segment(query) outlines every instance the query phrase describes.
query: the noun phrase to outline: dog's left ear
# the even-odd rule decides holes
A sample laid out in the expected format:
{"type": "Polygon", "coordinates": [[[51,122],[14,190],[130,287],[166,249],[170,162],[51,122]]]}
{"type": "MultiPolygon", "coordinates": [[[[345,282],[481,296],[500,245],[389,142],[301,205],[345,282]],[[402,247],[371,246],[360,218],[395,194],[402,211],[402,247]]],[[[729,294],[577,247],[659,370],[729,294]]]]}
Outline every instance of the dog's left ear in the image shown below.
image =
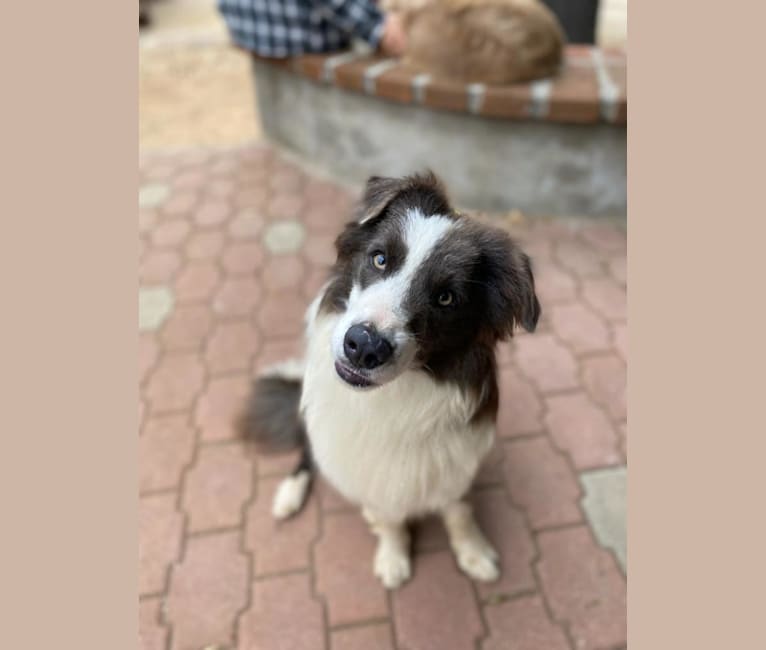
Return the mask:
{"type": "Polygon", "coordinates": [[[519,325],[529,332],[534,332],[541,313],[541,308],[535,292],[535,286],[530,259],[510,237],[502,231],[493,229],[485,234],[482,246],[483,258],[483,283],[486,289],[488,314],[488,321],[498,339],[504,339],[511,335],[515,326],[519,325]]]}
{"type": "Polygon", "coordinates": [[[427,214],[448,213],[451,209],[443,184],[433,172],[429,170],[422,173],[396,178],[373,176],[368,179],[363,196],[356,213],[356,221],[358,225],[363,225],[381,215],[395,198],[400,195],[407,195],[413,206],[419,207],[427,214]]]}
{"type": "Polygon", "coordinates": [[[368,179],[360,205],[356,215],[358,224],[362,225],[378,216],[384,211],[386,207],[397,195],[404,187],[404,180],[400,178],[394,178],[373,176],[368,179]]]}

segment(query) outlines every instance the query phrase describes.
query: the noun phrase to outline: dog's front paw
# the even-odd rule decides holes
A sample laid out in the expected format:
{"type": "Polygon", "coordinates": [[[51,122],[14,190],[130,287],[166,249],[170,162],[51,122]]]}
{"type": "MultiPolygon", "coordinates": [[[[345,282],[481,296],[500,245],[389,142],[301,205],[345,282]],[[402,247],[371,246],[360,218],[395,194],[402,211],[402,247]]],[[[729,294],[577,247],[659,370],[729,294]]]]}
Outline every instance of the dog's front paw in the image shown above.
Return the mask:
{"type": "Polygon", "coordinates": [[[497,580],[500,574],[498,566],[498,554],[490,544],[484,539],[465,540],[455,547],[454,550],[459,568],[473,579],[484,582],[491,582],[497,580]]]}
{"type": "Polygon", "coordinates": [[[402,551],[391,545],[385,544],[380,544],[377,549],[374,561],[374,573],[381,581],[386,588],[391,589],[397,588],[410,578],[411,574],[411,567],[410,560],[406,552],[402,551]]]}
{"type": "Polygon", "coordinates": [[[289,476],[282,480],[278,486],[272,502],[272,513],[273,517],[279,520],[285,519],[297,513],[302,507],[305,500],[309,484],[310,476],[308,472],[302,471],[294,475],[289,476]]]}

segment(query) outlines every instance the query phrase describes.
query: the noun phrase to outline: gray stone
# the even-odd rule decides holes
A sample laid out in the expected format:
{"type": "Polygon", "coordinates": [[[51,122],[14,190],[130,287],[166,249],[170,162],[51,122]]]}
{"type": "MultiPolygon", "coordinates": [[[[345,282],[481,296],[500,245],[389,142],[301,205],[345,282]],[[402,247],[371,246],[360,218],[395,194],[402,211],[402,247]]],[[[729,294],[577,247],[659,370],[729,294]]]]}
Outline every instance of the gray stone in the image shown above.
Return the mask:
{"type": "Polygon", "coordinates": [[[599,543],[614,552],[623,571],[626,569],[626,476],[627,470],[625,466],[584,472],[579,477],[584,490],[582,504],[587,518],[599,543]]]}
{"type": "Polygon", "coordinates": [[[139,207],[146,208],[154,207],[164,202],[169,194],[169,188],[165,185],[156,183],[140,186],[139,193],[139,207]]]}
{"type": "Polygon", "coordinates": [[[284,220],[275,222],[269,225],[264,235],[264,243],[271,252],[275,254],[285,254],[298,251],[301,247],[305,239],[306,234],[304,226],[296,221],[284,220]]]}
{"type": "Polygon", "coordinates": [[[157,330],[173,310],[174,298],[172,291],[167,287],[163,287],[139,288],[139,331],[157,330]]]}
{"type": "Polygon", "coordinates": [[[254,64],[259,110],[267,137],[344,181],[358,183],[371,174],[396,175],[431,168],[445,180],[455,201],[463,207],[485,210],[521,210],[530,215],[626,216],[626,128],[608,124],[563,124],[541,121],[496,119],[396,103],[318,83],[256,60],[254,64]]]}

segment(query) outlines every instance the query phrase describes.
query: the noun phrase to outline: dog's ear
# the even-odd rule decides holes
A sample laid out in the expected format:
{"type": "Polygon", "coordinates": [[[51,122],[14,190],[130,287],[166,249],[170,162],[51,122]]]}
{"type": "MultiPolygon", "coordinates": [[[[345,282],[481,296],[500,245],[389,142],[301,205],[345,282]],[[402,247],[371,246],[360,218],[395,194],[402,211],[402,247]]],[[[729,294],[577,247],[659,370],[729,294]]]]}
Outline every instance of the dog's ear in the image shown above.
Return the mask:
{"type": "Polygon", "coordinates": [[[497,339],[504,339],[511,335],[515,326],[519,325],[529,332],[534,332],[541,313],[541,308],[535,292],[535,286],[530,259],[512,239],[504,232],[493,228],[486,231],[482,237],[482,282],[485,287],[487,302],[487,321],[497,339]]]}
{"type": "Polygon", "coordinates": [[[403,196],[409,207],[420,208],[424,214],[445,214],[452,211],[443,185],[433,172],[429,170],[423,173],[399,178],[373,176],[368,179],[363,195],[356,214],[356,224],[363,225],[380,216],[396,197],[403,196]]]}
{"type": "Polygon", "coordinates": [[[363,196],[357,211],[356,220],[360,226],[377,217],[384,211],[387,206],[405,186],[406,179],[375,176],[371,176],[367,181],[363,196]]]}

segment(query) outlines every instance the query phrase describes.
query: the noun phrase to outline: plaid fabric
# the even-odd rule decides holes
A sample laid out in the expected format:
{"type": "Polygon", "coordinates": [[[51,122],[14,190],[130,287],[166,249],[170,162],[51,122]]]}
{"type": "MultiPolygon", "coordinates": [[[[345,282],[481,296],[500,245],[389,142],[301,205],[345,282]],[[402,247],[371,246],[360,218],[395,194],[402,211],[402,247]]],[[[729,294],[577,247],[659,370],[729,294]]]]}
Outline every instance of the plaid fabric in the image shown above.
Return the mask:
{"type": "Polygon", "coordinates": [[[218,7],[226,22],[231,36],[238,45],[265,57],[284,57],[310,53],[320,53],[348,48],[354,38],[361,39],[376,49],[382,34],[384,16],[373,0],[218,0],[218,7]]]}

